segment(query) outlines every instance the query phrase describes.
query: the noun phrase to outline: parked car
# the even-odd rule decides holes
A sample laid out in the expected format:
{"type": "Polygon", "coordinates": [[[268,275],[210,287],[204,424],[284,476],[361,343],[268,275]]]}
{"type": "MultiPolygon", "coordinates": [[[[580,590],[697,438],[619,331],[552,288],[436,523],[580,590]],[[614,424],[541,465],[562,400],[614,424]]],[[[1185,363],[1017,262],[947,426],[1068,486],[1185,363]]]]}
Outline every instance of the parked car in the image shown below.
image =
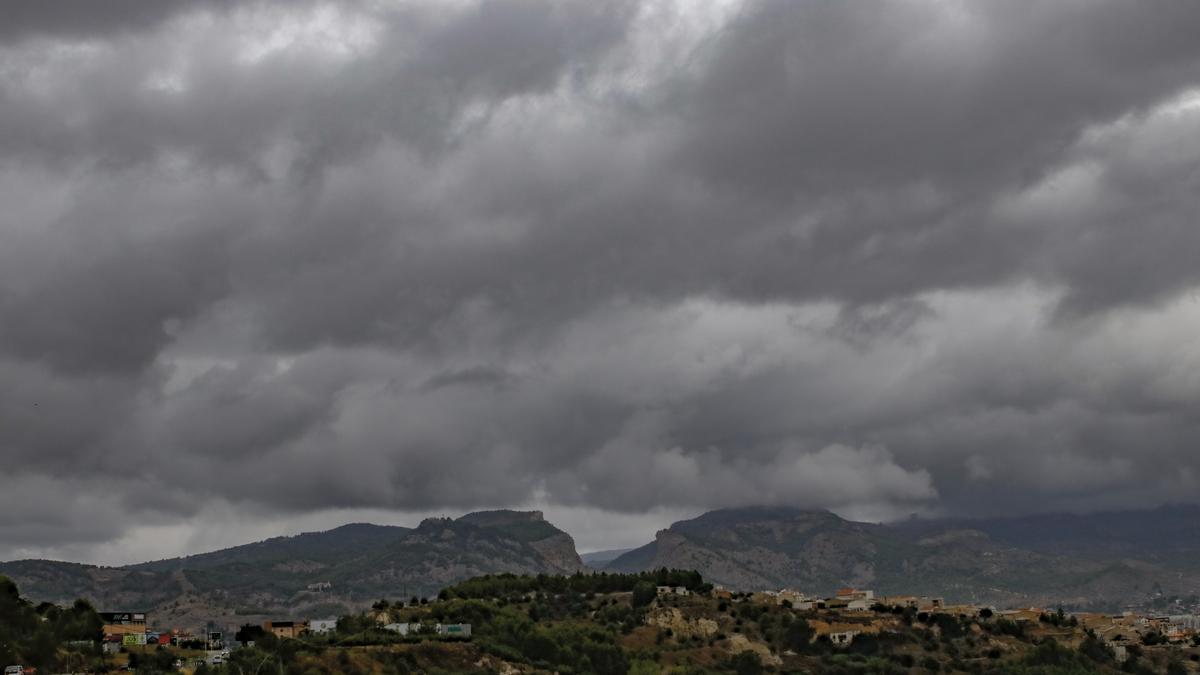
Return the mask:
{"type": "Polygon", "coordinates": [[[11,665],[5,667],[4,671],[4,675],[23,675],[24,671],[23,666],[19,665],[11,665]]]}

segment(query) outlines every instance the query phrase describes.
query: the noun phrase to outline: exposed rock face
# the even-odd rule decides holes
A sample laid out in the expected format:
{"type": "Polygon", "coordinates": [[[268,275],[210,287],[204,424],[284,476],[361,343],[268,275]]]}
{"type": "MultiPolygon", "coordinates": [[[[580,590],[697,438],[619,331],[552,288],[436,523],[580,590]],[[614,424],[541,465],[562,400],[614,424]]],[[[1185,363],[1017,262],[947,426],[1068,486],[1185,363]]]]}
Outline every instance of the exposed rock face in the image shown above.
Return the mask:
{"type": "Polygon", "coordinates": [[[719,624],[714,620],[706,618],[687,619],[678,608],[657,608],[648,613],[645,621],[647,625],[665,629],[670,629],[676,637],[685,639],[694,637],[698,637],[706,639],[715,636],[719,631],[719,624]]]}
{"type": "Polygon", "coordinates": [[[558,573],[569,574],[586,569],[576,549],[573,538],[564,532],[530,543],[531,547],[542,555],[548,565],[554,568],[558,573]]]}
{"type": "Polygon", "coordinates": [[[570,535],[546,522],[541,511],[530,511],[526,512],[505,510],[469,513],[458,520],[457,523],[470,525],[500,532],[514,540],[524,542],[541,556],[542,562],[551,569],[547,570],[554,573],[572,573],[586,569],[575,547],[575,542],[570,535]]]}
{"type": "Polygon", "coordinates": [[[772,653],[768,645],[750,640],[743,635],[739,634],[732,634],[728,641],[728,649],[731,654],[736,654],[746,651],[752,651],[759,655],[761,661],[766,665],[777,666],[782,664],[782,660],[779,656],[772,653]]]}

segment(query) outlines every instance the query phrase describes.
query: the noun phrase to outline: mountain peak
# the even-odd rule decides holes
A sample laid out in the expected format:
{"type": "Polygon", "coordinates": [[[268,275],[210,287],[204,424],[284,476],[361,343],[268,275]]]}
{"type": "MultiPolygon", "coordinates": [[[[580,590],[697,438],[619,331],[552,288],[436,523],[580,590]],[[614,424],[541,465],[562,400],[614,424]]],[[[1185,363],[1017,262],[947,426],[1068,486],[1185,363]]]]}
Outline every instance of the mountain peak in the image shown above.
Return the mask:
{"type": "Polygon", "coordinates": [[[481,511],[469,513],[457,519],[456,522],[466,523],[482,527],[492,527],[516,524],[518,523],[545,522],[544,514],[540,511],[521,511],[502,509],[498,510],[481,511]]]}
{"type": "Polygon", "coordinates": [[[669,529],[676,532],[709,531],[716,529],[756,523],[784,521],[788,522],[805,521],[815,523],[827,523],[844,522],[840,517],[827,510],[808,509],[786,506],[746,506],[741,507],[713,510],[691,519],[673,523],[669,529]]]}

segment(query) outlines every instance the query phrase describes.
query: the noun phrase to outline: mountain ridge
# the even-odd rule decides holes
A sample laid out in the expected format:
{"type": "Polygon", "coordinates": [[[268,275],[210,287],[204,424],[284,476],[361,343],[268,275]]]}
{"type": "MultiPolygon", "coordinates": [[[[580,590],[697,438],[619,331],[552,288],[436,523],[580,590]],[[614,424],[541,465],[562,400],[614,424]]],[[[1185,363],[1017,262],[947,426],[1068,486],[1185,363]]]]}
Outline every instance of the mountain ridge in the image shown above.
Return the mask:
{"type": "Polygon", "coordinates": [[[889,523],[856,522],[824,510],[764,506],[711,510],[658,531],[653,541],[608,560],[583,560],[571,536],[545,520],[541,511],[481,511],[454,518],[427,518],[415,527],[351,523],[327,530],[278,537],[191,555],[119,566],[30,559],[0,563],[0,573],[12,577],[35,599],[62,602],[86,596],[105,608],[158,609],[180,618],[203,615],[250,617],[306,612],[328,614],[362,608],[375,599],[431,595],[446,585],[475,575],[499,572],[565,574],[592,569],[628,572],[666,567],[696,569],[713,582],[741,590],[789,587],[819,595],[844,586],[870,587],[880,592],[946,596],[947,600],[984,601],[999,605],[1062,604],[1083,608],[1146,606],[1200,593],[1200,505],[1172,505],[1150,510],[983,518],[914,519],[889,523]]]}
{"type": "Polygon", "coordinates": [[[541,512],[477,512],[457,519],[429,517],[415,528],[354,523],[327,530],[284,536],[193,555],[114,567],[42,560],[0,562],[0,573],[13,578],[32,597],[53,602],[68,602],[76,597],[87,597],[101,607],[153,609],[177,621],[216,616],[227,619],[277,616],[301,612],[330,614],[359,610],[382,597],[429,596],[447,584],[481,574],[498,572],[563,574],[584,570],[571,536],[544,520],[541,512]]]}
{"type": "Polygon", "coordinates": [[[675,523],[656,533],[655,540],[612,560],[604,569],[626,573],[669,566],[696,569],[708,580],[740,590],[788,587],[823,595],[843,586],[870,587],[885,593],[911,593],[946,596],[950,600],[994,602],[1001,605],[1065,603],[1080,607],[1120,607],[1151,604],[1173,595],[1184,597],[1200,595],[1200,563],[1194,562],[1200,543],[1200,506],[1178,506],[1147,510],[1076,515],[1050,514],[995,519],[922,519],[892,523],[862,523],[843,519],[830,512],[782,507],[721,509],[675,523]],[[1123,534],[1125,539],[1100,536],[1103,532],[1123,534]]]}

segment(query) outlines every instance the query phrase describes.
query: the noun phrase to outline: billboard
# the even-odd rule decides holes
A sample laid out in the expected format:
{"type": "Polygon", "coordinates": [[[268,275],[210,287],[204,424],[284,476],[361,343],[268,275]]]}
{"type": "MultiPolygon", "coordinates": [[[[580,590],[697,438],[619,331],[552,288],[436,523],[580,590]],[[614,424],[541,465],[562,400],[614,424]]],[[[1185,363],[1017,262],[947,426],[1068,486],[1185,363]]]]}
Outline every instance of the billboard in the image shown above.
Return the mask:
{"type": "Polygon", "coordinates": [[[128,633],[122,636],[122,644],[126,646],[131,646],[146,645],[146,637],[145,633],[128,633]]]}
{"type": "Polygon", "coordinates": [[[146,622],[146,614],[143,612],[99,612],[98,614],[104,623],[112,625],[129,624],[137,624],[146,622]]]}

